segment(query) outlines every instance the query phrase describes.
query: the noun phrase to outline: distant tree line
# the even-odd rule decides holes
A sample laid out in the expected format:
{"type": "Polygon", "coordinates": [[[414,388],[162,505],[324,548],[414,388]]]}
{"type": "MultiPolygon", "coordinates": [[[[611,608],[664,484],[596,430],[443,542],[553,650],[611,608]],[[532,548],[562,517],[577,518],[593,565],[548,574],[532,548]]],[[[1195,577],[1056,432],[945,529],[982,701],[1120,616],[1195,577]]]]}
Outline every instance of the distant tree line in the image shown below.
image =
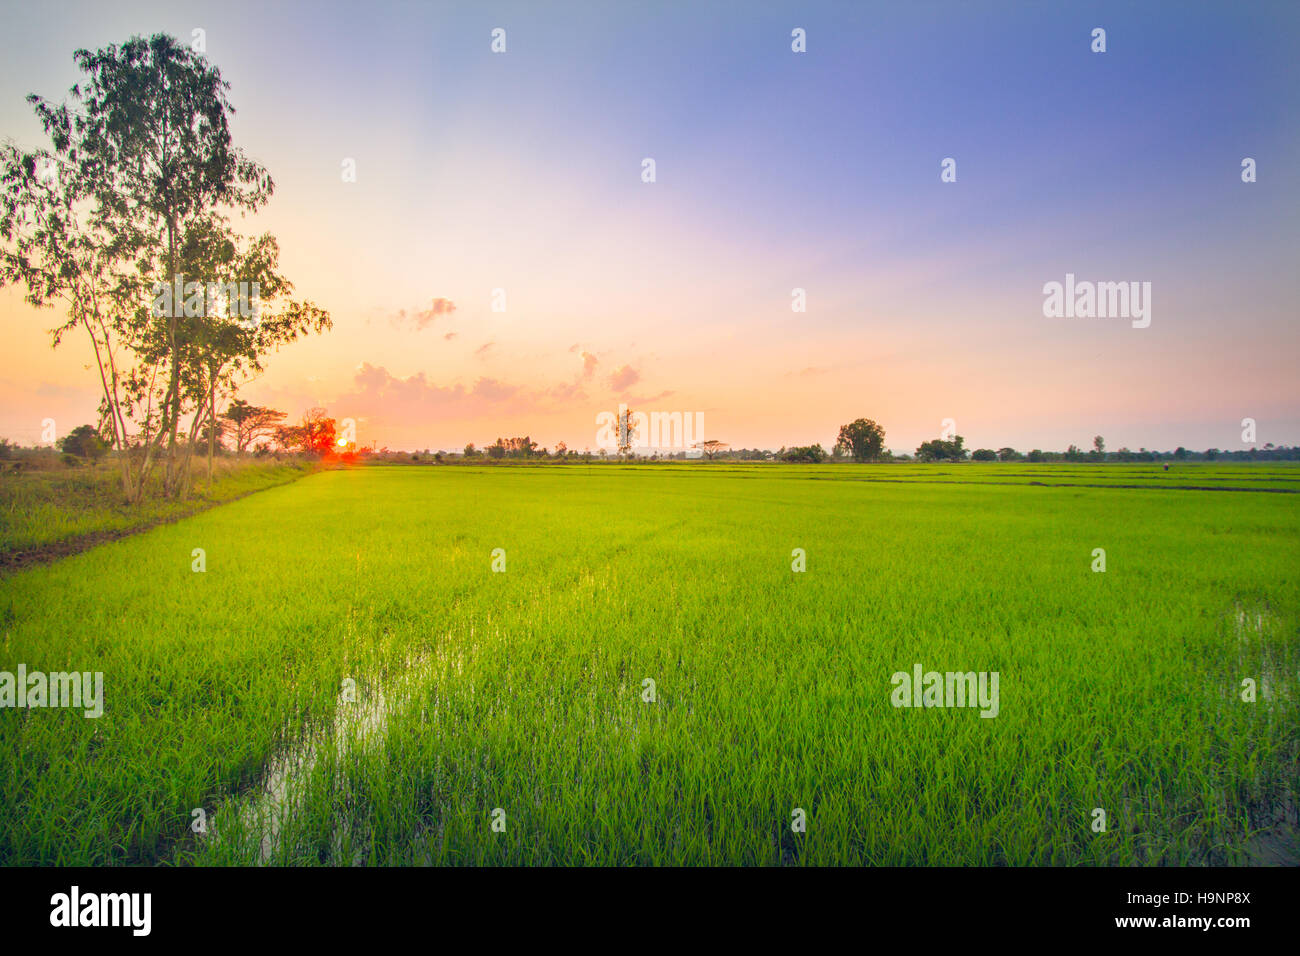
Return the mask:
{"type": "MultiPolygon", "coordinates": [[[[839,439],[829,452],[820,444],[769,449],[728,447],[716,439],[696,444],[696,456],[728,461],[766,460],[797,463],[848,462],[1071,462],[1300,461],[1300,447],[1277,446],[1270,442],[1252,449],[1192,451],[1180,446],[1172,452],[1122,448],[1109,452],[1099,434],[1086,452],[1072,443],[1064,452],[1035,449],[1023,453],[1011,447],[967,449],[963,436],[923,441],[913,455],[896,455],[883,447],[885,430],[869,419],[859,419],[840,428],[839,439]]],[[[576,451],[560,441],[553,453],[527,436],[502,438],[481,449],[469,442],[460,454],[426,449],[412,453],[357,448],[339,437],[338,423],[321,408],[308,409],[296,424],[286,424],[287,413],[234,398],[217,418],[216,428],[205,429],[202,436],[219,454],[256,455],[291,453],[319,458],[368,459],[393,462],[426,462],[527,460],[536,462],[615,461],[607,449],[576,451]]],[[[97,427],[86,423],[73,429],[56,443],[66,465],[99,461],[114,450],[97,427]]],[[[679,461],[693,457],[685,451],[656,451],[639,455],[624,447],[616,460],[679,461]]],[[[0,438],[0,461],[17,459],[20,446],[0,438]]]]}

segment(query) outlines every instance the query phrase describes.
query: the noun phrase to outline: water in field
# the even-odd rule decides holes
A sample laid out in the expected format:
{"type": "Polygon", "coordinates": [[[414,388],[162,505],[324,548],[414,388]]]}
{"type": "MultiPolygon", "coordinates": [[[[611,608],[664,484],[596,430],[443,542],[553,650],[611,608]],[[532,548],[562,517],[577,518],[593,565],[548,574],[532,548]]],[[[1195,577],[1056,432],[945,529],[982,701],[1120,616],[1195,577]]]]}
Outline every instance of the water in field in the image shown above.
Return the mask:
{"type": "MultiPolygon", "coordinates": [[[[374,679],[360,684],[354,679],[341,688],[335,703],[335,718],[328,725],[316,726],[270,759],[263,782],[254,794],[232,801],[215,814],[212,843],[257,848],[256,860],[270,864],[281,851],[287,822],[299,815],[311,792],[314,771],[318,768],[322,755],[330,751],[340,767],[347,767],[349,760],[376,745],[380,746],[391,715],[407,707],[426,690],[433,670],[428,657],[408,657],[400,670],[384,680],[374,679]]],[[[337,805],[337,831],[331,845],[330,863],[360,863],[364,857],[363,842],[345,839],[352,834],[352,819],[346,814],[347,794],[345,777],[333,777],[332,797],[337,805]],[[348,860],[341,857],[348,842],[356,846],[348,860]]]]}

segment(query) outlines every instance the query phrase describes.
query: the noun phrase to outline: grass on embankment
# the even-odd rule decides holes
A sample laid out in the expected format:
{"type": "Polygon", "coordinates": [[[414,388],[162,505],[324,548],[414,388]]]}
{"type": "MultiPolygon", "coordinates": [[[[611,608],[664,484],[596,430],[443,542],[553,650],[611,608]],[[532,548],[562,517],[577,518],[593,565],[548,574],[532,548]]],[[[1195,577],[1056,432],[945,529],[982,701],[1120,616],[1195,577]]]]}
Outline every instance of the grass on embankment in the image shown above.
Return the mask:
{"type": "Polygon", "coordinates": [[[44,468],[0,472],[0,570],[80,550],[79,543],[91,543],[183,517],[249,493],[292,481],[314,470],[314,464],[299,460],[286,460],[218,458],[215,463],[212,488],[208,489],[205,462],[196,465],[189,496],[175,500],[161,497],[161,467],[155,472],[149,496],[138,507],[125,503],[119,466],[111,460],[69,468],[61,465],[44,468]]]}

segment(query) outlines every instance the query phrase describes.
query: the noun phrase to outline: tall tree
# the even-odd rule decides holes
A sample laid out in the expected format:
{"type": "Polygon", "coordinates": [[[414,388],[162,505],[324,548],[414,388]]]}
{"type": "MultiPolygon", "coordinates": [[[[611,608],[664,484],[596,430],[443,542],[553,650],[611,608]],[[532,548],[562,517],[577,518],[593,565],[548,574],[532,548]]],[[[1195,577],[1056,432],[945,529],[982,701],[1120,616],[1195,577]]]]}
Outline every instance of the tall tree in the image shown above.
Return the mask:
{"type": "Polygon", "coordinates": [[[878,460],[881,454],[885,435],[883,428],[872,420],[861,418],[841,427],[837,442],[837,447],[850,453],[855,460],[861,462],[878,460]]]}
{"type": "MultiPolygon", "coordinates": [[[[223,222],[215,220],[197,225],[186,247],[185,264],[209,280],[197,294],[202,294],[201,306],[191,318],[187,311],[186,362],[186,397],[196,410],[185,452],[187,464],[195,449],[199,423],[216,420],[217,396],[233,395],[244,379],[263,371],[262,359],[269,351],[306,333],[328,329],[332,323],[327,313],[310,303],[291,300],[292,284],[278,272],[279,246],[269,233],[248,242],[231,232],[223,222]]],[[[211,486],[214,443],[212,433],[208,431],[208,479],[211,486]]]]}
{"type": "Polygon", "coordinates": [[[214,413],[218,384],[259,368],[258,355],[307,331],[329,328],[329,315],[309,303],[288,303],[268,329],[237,335],[199,290],[237,274],[268,285],[262,295],[292,289],[276,272],[274,239],[265,236],[243,249],[227,227],[230,214],[254,212],[270,198],[274,185],[268,173],[232,145],[228,120],[234,112],[226,96],[229,85],[206,59],[163,33],[73,55],[86,78],[70,89],[70,101],[57,106],[36,95],[29,96],[52,147],[26,153],[9,144],[0,152],[0,284],[24,283],[28,301],[39,307],[65,301],[68,320],[52,332],[56,346],[68,331],[82,328],[91,340],[102,389],[101,413],[110,425],[128,499],[138,502],[157,459],[165,461],[164,490],[172,496],[184,489],[195,434],[214,413]],[[181,417],[193,412],[184,457],[179,446],[181,417]]]}
{"type": "MultiPolygon", "coordinates": [[[[97,191],[109,223],[137,237],[138,250],[152,279],[168,284],[195,278],[182,276],[182,250],[191,233],[208,229],[207,221],[219,208],[253,212],[269,199],[274,187],[268,172],[232,146],[228,120],[234,111],[225,95],[230,86],[204,57],[162,33],[146,39],[138,38],[94,52],[79,49],[74,57],[89,78],[71,91],[82,110],[73,126],[82,134],[78,146],[83,164],[94,163],[103,171],[97,191]]],[[[180,303],[173,301],[169,315],[161,317],[168,354],[163,404],[167,447],[164,488],[175,495],[180,480],[177,441],[183,401],[183,346],[190,330],[183,328],[180,303]]],[[[67,115],[66,104],[53,113],[67,115]]]]}
{"type": "Polygon", "coordinates": [[[616,438],[618,455],[622,458],[630,454],[635,442],[638,429],[634,419],[635,413],[629,408],[624,408],[617,417],[617,431],[616,438]]]}

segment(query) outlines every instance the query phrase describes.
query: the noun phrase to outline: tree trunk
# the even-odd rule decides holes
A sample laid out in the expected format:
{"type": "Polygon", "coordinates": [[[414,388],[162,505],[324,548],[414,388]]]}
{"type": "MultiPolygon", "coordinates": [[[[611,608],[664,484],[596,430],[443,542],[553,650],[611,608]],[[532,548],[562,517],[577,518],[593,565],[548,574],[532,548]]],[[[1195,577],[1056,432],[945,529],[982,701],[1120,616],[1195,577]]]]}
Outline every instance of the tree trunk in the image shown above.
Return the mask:
{"type": "Polygon", "coordinates": [[[215,440],[217,422],[215,410],[215,375],[211,375],[210,379],[209,402],[209,421],[208,476],[207,489],[210,496],[213,484],[213,471],[215,440]]]}
{"type": "MultiPolygon", "coordinates": [[[[176,301],[175,279],[176,275],[175,222],[169,214],[167,222],[168,246],[168,281],[172,283],[172,305],[168,331],[171,365],[167,402],[167,414],[170,418],[166,469],[164,481],[164,494],[168,497],[174,497],[178,480],[176,466],[176,443],[180,412],[180,396],[179,389],[180,359],[178,347],[178,308],[183,306],[176,301]]],[[[184,295],[184,283],[179,291],[184,295]]]]}

